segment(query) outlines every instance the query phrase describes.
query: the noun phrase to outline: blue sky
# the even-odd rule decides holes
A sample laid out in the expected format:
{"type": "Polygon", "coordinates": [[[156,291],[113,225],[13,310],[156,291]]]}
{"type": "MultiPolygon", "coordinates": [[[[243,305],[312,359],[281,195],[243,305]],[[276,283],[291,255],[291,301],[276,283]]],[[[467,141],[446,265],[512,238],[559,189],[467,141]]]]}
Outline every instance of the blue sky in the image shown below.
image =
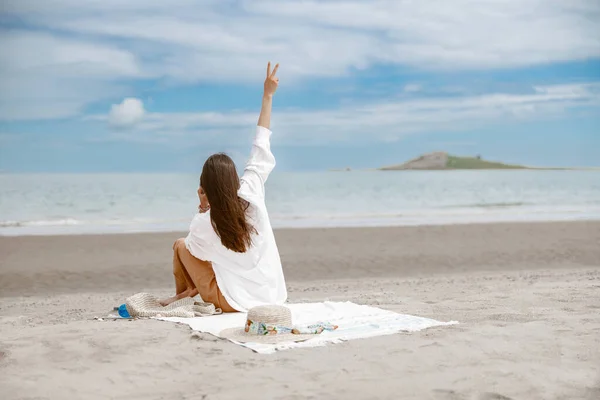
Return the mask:
{"type": "Polygon", "coordinates": [[[296,1],[88,0],[9,0],[2,2],[0,26],[0,170],[48,172],[199,171],[206,156],[216,151],[227,151],[239,164],[245,161],[257,119],[266,61],[280,62],[280,87],[275,99],[273,119],[273,148],[280,170],[322,170],[341,167],[368,168],[401,162],[425,152],[443,150],[462,155],[482,154],[485,158],[531,165],[576,166],[600,165],[600,3],[596,0],[568,0],[296,1]]]}

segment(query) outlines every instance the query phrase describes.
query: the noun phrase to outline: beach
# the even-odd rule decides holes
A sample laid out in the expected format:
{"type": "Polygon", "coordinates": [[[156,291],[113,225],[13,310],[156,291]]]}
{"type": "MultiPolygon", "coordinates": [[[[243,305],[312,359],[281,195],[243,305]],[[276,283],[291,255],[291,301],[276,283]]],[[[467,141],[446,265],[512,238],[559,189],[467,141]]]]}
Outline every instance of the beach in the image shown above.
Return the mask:
{"type": "Polygon", "coordinates": [[[321,301],[351,301],[443,321],[458,320],[459,325],[353,341],[321,348],[297,349],[264,356],[206,334],[195,333],[186,326],[151,320],[96,321],[129,295],[143,291],[165,296],[171,293],[171,244],[184,233],[0,237],[1,385],[4,399],[239,399],[247,396],[274,399],[334,398],[373,399],[597,399],[600,393],[600,222],[520,223],[374,228],[304,229],[275,230],[288,284],[290,302],[321,301]]]}

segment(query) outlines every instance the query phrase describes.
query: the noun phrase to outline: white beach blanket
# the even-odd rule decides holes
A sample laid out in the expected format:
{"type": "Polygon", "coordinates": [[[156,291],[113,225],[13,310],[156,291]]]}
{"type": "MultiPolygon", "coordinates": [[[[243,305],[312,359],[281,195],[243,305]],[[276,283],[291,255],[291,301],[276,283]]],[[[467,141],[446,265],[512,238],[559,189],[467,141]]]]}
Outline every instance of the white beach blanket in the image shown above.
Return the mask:
{"type": "MultiPolygon", "coordinates": [[[[415,332],[431,327],[457,324],[457,321],[442,322],[431,319],[397,313],[369,306],[361,305],[350,302],[324,302],[314,303],[287,304],[292,313],[293,320],[295,325],[306,325],[320,321],[329,322],[339,326],[336,331],[326,331],[309,340],[301,342],[283,342],[275,344],[232,342],[248,348],[258,353],[270,354],[280,350],[295,348],[322,346],[328,343],[338,343],[349,340],[394,334],[400,332],[415,332]]],[[[156,318],[165,321],[187,324],[194,330],[208,333],[218,337],[223,330],[230,328],[243,328],[246,321],[246,313],[230,313],[220,315],[192,318],[156,318]]]]}

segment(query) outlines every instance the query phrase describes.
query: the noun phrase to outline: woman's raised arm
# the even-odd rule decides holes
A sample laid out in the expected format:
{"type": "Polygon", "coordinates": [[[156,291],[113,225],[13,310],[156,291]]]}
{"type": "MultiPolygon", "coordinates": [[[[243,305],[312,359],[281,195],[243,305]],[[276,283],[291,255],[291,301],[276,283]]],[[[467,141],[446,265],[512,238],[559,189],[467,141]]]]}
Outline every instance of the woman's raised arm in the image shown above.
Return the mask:
{"type": "Polygon", "coordinates": [[[272,72],[270,61],[267,67],[267,75],[265,80],[261,111],[259,116],[257,129],[250,156],[241,179],[242,190],[246,195],[264,197],[265,194],[264,185],[269,175],[275,166],[275,159],[270,149],[270,138],[271,134],[270,127],[272,100],[274,94],[277,89],[279,79],[275,75],[280,64],[276,65],[272,72]]]}

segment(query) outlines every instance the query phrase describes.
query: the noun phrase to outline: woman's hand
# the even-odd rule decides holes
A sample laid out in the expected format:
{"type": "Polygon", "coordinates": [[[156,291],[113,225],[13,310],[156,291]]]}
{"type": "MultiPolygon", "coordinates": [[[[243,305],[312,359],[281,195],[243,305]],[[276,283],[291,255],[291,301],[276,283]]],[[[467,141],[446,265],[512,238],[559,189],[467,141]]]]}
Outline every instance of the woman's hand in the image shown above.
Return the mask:
{"type": "Polygon", "coordinates": [[[271,112],[272,106],[272,101],[273,95],[277,89],[279,80],[280,79],[275,76],[279,66],[278,63],[271,73],[271,64],[269,61],[267,68],[267,76],[264,83],[264,94],[263,94],[261,110],[258,121],[258,125],[265,128],[270,129],[271,112]]]}
{"type": "Polygon", "coordinates": [[[279,78],[276,77],[276,73],[280,64],[276,64],[272,72],[271,71],[271,64],[269,61],[267,68],[267,76],[264,83],[264,95],[269,97],[273,95],[276,91],[278,86],[279,78]]]}
{"type": "Polygon", "coordinates": [[[210,205],[207,198],[205,193],[202,187],[199,187],[197,192],[200,203],[199,207],[198,208],[199,213],[203,213],[208,211],[210,209],[210,205]]]}

